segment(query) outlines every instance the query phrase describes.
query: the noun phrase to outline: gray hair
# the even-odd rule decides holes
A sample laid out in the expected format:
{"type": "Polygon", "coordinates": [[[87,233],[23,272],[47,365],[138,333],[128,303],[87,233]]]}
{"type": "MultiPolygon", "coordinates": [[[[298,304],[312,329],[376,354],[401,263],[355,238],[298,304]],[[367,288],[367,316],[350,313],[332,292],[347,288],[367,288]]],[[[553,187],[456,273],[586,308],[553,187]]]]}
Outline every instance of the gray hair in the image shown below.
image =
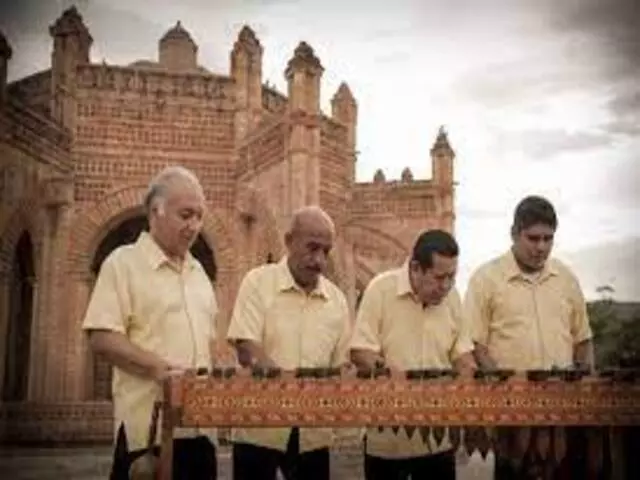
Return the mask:
{"type": "Polygon", "coordinates": [[[159,202],[164,202],[170,185],[178,181],[186,181],[193,184],[194,187],[202,191],[202,187],[196,175],[190,170],[182,166],[170,166],[165,168],[153,178],[149,185],[147,192],[144,199],[144,206],[147,216],[151,211],[153,206],[159,202]]]}

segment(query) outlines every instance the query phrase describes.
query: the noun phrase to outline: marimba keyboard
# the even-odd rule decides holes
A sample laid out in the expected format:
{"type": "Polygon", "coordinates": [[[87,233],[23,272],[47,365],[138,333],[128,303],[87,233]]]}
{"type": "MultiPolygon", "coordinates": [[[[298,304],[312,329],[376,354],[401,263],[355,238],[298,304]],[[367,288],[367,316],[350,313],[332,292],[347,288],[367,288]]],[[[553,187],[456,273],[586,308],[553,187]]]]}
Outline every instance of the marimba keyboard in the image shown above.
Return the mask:
{"type": "Polygon", "coordinates": [[[274,369],[215,369],[211,372],[195,372],[167,379],[164,386],[161,457],[159,479],[171,479],[173,429],[177,427],[332,427],[336,428],[363,427],[389,428],[396,433],[403,428],[408,436],[420,435],[425,443],[430,437],[441,443],[448,429],[447,437],[453,447],[463,446],[470,454],[477,449],[484,455],[490,450],[521,462],[528,457],[534,464],[520,463],[522,471],[538,468],[538,459],[549,472],[540,478],[604,478],[601,472],[608,471],[607,478],[617,479],[640,478],[639,456],[630,454],[632,446],[640,440],[640,370],[613,370],[591,373],[575,369],[519,372],[504,370],[476,372],[473,377],[459,377],[453,371],[415,370],[400,373],[379,369],[343,375],[339,369],[299,369],[293,372],[274,369]]]}
{"type": "Polygon", "coordinates": [[[511,371],[477,372],[474,378],[458,378],[453,371],[423,370],[408,371],[401,377],[395,377],[383,369],[342,377],[337,369],[300,369],[296,371],[217,369],[210,375],[188,375],[170,380],[166,385],[165,396],[174,418],[183,426],[254,427],[296,426],[303,427],[348,427],[418,425],[440,426],[587,425],[640,425],[640,376],[634,371],[612,371],[589,375],[585,372],[573,370],[515,372],[511,371]]]}

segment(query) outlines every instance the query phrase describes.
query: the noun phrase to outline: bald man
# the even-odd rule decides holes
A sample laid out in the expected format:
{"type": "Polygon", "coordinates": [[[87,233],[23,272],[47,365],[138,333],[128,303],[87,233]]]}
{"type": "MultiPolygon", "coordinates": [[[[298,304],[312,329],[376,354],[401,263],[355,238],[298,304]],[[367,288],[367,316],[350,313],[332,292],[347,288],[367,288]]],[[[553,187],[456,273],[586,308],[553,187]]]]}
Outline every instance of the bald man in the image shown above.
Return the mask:
{"type": "MultiPolygon", "coordinates": [[[[134,464],[141,465],[147,447],[149,427],[154,403],[161,398],[161,386],[164,379],[190,368],[211,368],[213,361],[210,348],[215,334],[216,299],[213,287],[202,266],[189,251],[201,229],[205,206],[203,190],[196,176],[184,167],[166,167],[150,184],[145,201],[150,231],[143,231],[135,243],[117,248],[104,261],[98,276],[83,323],[91,348],[114,366],[113,399],[116,441],[111,480],[128,479],[134,464]]],[[[215,479],[217,475],[215,430],[189,429],[175,432],[173,478],[178,479],[215,479]]],[[[157,438],[152,440],[157,447],[159,442],[157,438]]]]}
{"type": "MultiPolygon", "coordinates": [[[[300,368],[341,367],[346,361],[350,322],[347,302],[343,293],[323,275],[326,270],[335,235],[333,222],[325,212],[317,207],[305,207],[295,213],[285,239],[287,254],[279,263],[262,265],[247,273],[240,285],[227,337],[236,346],[240,362],[245,366],[274,367],[289,370],[300,368]]],[[[287,480],[299,478],[329,480],[329,448],[333,435],[332,429],[276,428],[254,428],[234,430],[233,473],[235,480],[261,479],[266,480],[275,479],[279,468],[287,480]]]]}

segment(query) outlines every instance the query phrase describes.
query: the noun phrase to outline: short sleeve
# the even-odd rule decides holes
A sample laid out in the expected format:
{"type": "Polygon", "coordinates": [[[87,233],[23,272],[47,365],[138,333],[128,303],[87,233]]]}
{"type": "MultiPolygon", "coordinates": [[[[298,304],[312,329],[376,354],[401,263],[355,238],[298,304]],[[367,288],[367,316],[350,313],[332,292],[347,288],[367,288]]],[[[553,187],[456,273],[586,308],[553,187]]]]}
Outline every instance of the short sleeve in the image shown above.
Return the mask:
{"type": "Polygon", "coordinates": [[[467,326],[471,340],[481,345],[486,346],[488,341],[490,321],[488,285],[483,276],[478,272],[471,277],[466,291],[462,309],[462,315],[467,326]]]}
{"type": "Polygon", "coordinates": [[[368,285],[363,294],[356,317],[352,338],[349,343],[350,350],[362,349],[369,350],[377,353],[381,352],[380,334],[380,330],[382,322],[382,293],[379,288],[380,283],[374,279],[368,285]]]}
{"type": "Polygon", "coordinates": [[[342,329],[341,334],[332,354],[331,362],[331,366],[339,366],[344,364],[348,361],[349,347],[349,341],[351,337],[351,320],[348,303],[342,294],[340,297],[340,306],[342,322],[342,329]]]}
{"type": "Polygon", "coordinates": [[[128,293],[126,272],[122,267],[122,258],[118,256],[116,251],[106,258],[102,265],[95,283],[85,315],[82,326],[83,330],[107,330],[126,334],[131,316],[131,302],[128,293]]]}
{"type": "Polygon", "coordinates": [[[591,339],[593,335],[589,320],[586,304],[582,290],[577,279],[571,274],[570,297],[572,308],[570,320],[570,328],[573,339],[573,343],[577,344],[587,340],[591,339]]]}
{"type": "Polygon", "coordinates": [[[237,294],[227,335],[228,340],[249,340],[258,343],[262,343],[264,326],[264,317],[263,304],[257,282],[256,271],[251,271],[245,275],[242,281],[237,294]]]}
{"type": "Polygon", "coordinates": [[[454,322],[458,328],[456,337],[453,344],[450,354],[451,360],[454,361],[463,355],[472,352],[474,348],[471,332],[470,324],[462,308],[460,297],[457,290],[453,290],[450,295],[449,299],[450,311],[454,322]]]}

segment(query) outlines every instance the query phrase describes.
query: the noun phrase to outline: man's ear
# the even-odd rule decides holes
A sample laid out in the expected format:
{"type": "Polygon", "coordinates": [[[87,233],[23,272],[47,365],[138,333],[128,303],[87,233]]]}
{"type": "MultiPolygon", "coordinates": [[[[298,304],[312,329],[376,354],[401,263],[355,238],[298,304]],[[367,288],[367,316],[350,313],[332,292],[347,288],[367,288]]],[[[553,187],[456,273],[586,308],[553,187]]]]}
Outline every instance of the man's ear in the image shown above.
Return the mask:
{"type": "Polygon", "coordinates": [[[518,229],[515,224],[513,225],[512,225],[510,233],[511,233],[511,240],[514,242],[516,242],[518,238],[519,234],[518,229]]]}
{"type": "Polygon", "coordinates": [[[410,260],[408,266],[409,273],[410,272],[415,272],[420,270],[420,266],[418,262],[415,260],[410,260]]]}

